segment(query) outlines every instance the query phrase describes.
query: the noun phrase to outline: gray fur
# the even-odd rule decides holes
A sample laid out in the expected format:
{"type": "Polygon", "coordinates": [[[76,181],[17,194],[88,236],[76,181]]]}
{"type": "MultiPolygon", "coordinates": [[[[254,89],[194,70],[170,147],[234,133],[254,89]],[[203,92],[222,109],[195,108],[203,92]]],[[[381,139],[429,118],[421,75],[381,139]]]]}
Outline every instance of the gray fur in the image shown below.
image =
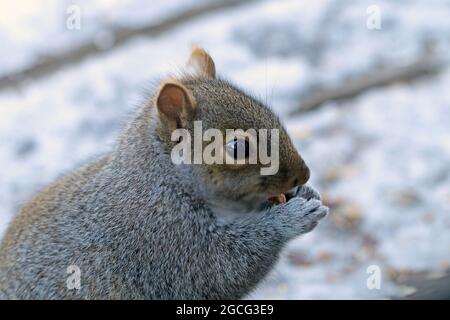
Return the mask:
{"type": "MultiPolygon", "coordinates": [[[[284,204],[265,206],[263,211],[253,214],[242,213],[240,217],[226,222],[219,221],[211,203],[227,201],[228,195],[217,196],[206,192],[199,184],[206,185],[206,177],[199,173],[203,166],[188,168],[176,167],[170,160],[170,143],[164,135],[155,109],[151,102],[140,110],[124,131],[113,151],[75,172],[64,177],[42,191],[23,207],[9,228],[0,246],[0,297],[26,299],[237,299],[250,292],[272,267],[285,243],[294,237],[312,230],[326,214],[328,209],[321,205],[318,194],[312,188],[304,186],[284,204]],[[81,290],[66,288],[66,270],[69,265],[77,265],[81,270],[81,290]]],[[[200,115],[205,118],[217,115],[216,122],[221,120],[219,105],[209,113],[202,101],[231,101],[229,95],[237,96],[234,108],[248,112],[247,102],[259,113],[247,124],[262,127],[281,126],[275,116],[257,102],[223,82],[204,81],[187,84],[199,101],[200,115]],[[222,91],[227,97],[216,96],[222,91]]],[[[295,150],[287,139],[284,148],[286,168],[305,168],[303,161],[297,167],[293,165],[295,150]]],[[[272,181],[263,181],[272,188],[279,183],[279,191],[288,188],[285,184],[281,185],[284,176],[274,176],[272,181]]],[[[230,186],[230,205],[237,201],[230,186]]],[[[262,190],[259,186],[254,199],[260,199],[262,190]]],[[[216,172],[222,179],[227,180],[226,172],[216,172]]],[[[227,122],[233,121],[229,114],[227,122]]],[[[223,182],[222,187],[232,180],[223,182]]]]}

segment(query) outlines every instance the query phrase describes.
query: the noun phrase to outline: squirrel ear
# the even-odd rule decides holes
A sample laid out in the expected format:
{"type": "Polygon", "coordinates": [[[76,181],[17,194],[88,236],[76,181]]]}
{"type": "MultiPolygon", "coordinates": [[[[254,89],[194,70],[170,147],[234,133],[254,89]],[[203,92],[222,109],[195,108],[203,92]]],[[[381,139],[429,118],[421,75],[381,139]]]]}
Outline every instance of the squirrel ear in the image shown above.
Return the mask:
{"type": "Polygon", "coordinates": [[[211,79],[215,79],[216,75],[215,63],[209,54],[202,48],[198,47],[194,47],[192,51],[189,59],[187,65],[189,69],[193,72],[195,76],[207,78],[211,79]]]}
{"type": "Polygon", "coordinates": [[[190,91],[180,83],[176,81],[170,81],[163,84],[157,95],[156,103],[160,116],[172,130],[185,127],[187,122],[191,119],[195,109],[195,100],[190,91]]]}

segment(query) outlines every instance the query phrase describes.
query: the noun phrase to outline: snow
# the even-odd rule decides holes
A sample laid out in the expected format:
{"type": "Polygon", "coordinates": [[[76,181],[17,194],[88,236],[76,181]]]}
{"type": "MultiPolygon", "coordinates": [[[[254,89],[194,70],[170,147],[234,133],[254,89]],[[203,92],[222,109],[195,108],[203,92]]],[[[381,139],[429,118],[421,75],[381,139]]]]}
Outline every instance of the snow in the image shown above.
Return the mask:
{"type": "MultiPolygon", "coordinates": [[[[287,112],[295,108],[300,96],[317,86],[345,83],[347,78],[378,66],[403,64],[420,56],[432,46],[443,57],[448,57],[450,32],[450,4],[445,1],[376,2],[381,11],[382,30],[367,30],[366,25],[368,1],[286,1],[256,1],[234,8],[203,16],[155,37],[138,37],[122,46],[68,66],[38,81],[28,81],[17,90],[0,90],[0,233],[4,230],[19,206],[35,192],[68,170],[111,148],[120,129],[151,88],[151,82],[183,65],[192,44],[204,45],[215,59],[218,72],[272,106],[280,116],[312,171],[312,184],[317,187],[331,208],[331,214],[315,231],[295,240],[288,245],[274,271],[248,298],[303,299],[328,298],[385,298],[403,294],[392,274],[407,272],[442,272],[450,267],[450,72],[447,67],[437,76],[426,78],[411,84],[398,84],[370,91],[341,105],[331,102],[311,113],[288,118],[287,112]],[[381,289],[369,290],[366,285],[369,265],[378,265],[382,272],[381,289]]],[[[0,76],[33,64],[43,56],[76,47],[86,39],[97,38],[101,41],[110,26],[135,26],[153,22],[207,1],[159,1],[151,3],[136,0],[46,1],[17,6],[11,0],[0,2],[0,76]],[[79,5],[82,10],[81,30],[66,30],[65,23],[67,5],[79,5]]]]}

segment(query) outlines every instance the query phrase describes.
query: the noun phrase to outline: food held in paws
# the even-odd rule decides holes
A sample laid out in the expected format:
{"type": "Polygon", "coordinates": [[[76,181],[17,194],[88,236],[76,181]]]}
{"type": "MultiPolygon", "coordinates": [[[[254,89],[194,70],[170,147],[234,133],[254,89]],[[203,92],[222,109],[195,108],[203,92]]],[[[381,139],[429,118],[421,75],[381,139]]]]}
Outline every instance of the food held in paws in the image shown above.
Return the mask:
{"type": "Polygon", "coordinates": [[[269,198],[269,201],[275,204],[279,204],[286,203],[286,198],[285,194],[281,193],[280,195],[269,198]]]}

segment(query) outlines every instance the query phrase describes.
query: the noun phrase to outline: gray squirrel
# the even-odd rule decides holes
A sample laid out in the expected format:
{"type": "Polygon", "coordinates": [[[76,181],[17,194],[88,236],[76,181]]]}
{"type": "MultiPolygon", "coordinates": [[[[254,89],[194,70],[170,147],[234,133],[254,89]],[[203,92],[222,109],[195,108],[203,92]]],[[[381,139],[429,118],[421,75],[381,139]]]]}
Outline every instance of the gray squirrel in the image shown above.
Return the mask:
{"type": "Polygon", "coordinates": [[[202,48],[195,48],[191,54],[186,73],[164,80],[124,129],[112,151],[49,185],[23,206],[5,233],[0,246],[0,299],[239,299],[250,293],[272,268],[285,244],[295,237],[310,231],[327,215],[328,208],[322,205],[319,194],[306,184],[310,173],[279,120],[265,105],[217,77],[213,60],[202,48]],[[260,165],[175,165],[171,159],[171,151],[176,142],[171,140],[171,132],[177,128],[191,129],[194,120],[202,120],[204,128],[279,128],[279,172],[273,175],[262,176],[259,171],[260,165]],[[266,199],[279,194],[286,194],[286,203],[270,203],[266,199]],[[78,277],[72,287],[70,281],[74,276],[78,277]]]}

